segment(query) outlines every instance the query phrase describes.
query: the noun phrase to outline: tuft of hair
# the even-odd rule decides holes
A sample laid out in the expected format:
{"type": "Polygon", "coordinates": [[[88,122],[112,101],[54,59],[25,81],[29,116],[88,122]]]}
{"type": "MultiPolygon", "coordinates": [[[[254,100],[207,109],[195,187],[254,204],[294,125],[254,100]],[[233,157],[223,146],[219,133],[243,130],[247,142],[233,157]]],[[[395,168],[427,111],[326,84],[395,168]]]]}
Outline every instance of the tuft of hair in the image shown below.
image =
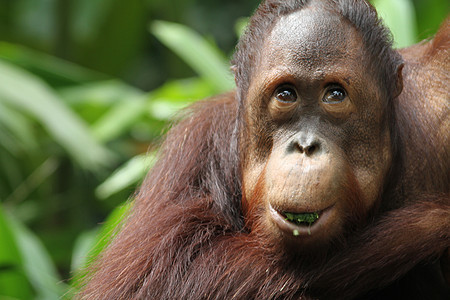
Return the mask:
{"type": "Polygon", "coordinates": [[[364,44],[374,70],[378,71],[377,77],[378,81],[382,87],[386,87],[386,96],[397,96],[398,86],[397,70],[403,63],[401,56],[392,48],[392,35],[379,18],[376,11],[372,5],[365,1],[357,0],[289,0],[285,1],[277,0],[267,0],[260,5],[251,19],[247,28],[244,34],[239,41],[232,63],[234,67],[239,99],[242,102],[246,95],[252,77],[259,60],[260,54],[266,37],[279,18],[302,9],[311,2],[319,1],[324,2],[329,7],[334,7],[337,13],[341,15],[351,23],[357,30],[361,34],[364,44]]]}

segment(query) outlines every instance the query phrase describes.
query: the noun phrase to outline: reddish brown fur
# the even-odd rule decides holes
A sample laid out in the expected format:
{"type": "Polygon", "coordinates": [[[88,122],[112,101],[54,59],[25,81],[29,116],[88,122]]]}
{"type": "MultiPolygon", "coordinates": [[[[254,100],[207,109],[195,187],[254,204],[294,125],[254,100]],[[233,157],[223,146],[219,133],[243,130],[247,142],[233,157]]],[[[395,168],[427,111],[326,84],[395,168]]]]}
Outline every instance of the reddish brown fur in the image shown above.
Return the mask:
{"type": "MultiPolygon", "coordinates": [[[[171,130],[161,150],[161,157],[142,187],[130,215],[117,236],[93,268],[87,284],[78,297],[85,299],[352,299],[444,299],[449,294],[436,263],[450,245],[448,98],[449,92],[449,20],[433,40],[400,52],[406,61],[403,76],[403,92],[393,105],[392,126],[395,130],[393,142],[397,154],[380,200],[380,207],[374,209],[373,216],[351,215],[359,225],[362,217],[368,223],[364,227],[350,228],[352,234],[334,242],[339,251],[325,251],[319,256],[287,255],[284,246],[269,238],[263,224],[259,222],[258,208],[250,207],[253,225],[243,219],[242,204],[241,160],[246,158],[238,147],[242,120],[236,95],[231,93],[194,105],[183,121],[171,130]],[[435,127],[442,122],[447,122],[443,130],[436,132],[435,127]],[[437,101],[443,95],[447,102],[437,101]]],[[[358,199],[359,193],[351,177],[348,184],[349,194],[358,199]]],[[[354,211],[362,211],[354,200],[354,211]]],[[[241,79],[252,75],[239,74],[241,79]]]]}

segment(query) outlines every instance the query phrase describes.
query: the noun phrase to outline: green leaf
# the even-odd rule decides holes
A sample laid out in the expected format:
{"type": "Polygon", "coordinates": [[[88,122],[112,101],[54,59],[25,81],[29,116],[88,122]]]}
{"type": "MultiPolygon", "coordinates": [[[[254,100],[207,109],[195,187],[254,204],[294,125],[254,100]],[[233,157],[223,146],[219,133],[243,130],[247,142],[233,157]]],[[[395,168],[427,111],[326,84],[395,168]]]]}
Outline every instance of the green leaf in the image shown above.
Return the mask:
{"type": "Polygon", "coordinates": [[[102,226],[97,231],[96,239],[91,241],[91,245],[90,249],[86,254],[85,258],[88,258],[87,265],[97,258],[97,257],[112,240],[118,232],[118,227],[122,222],[129,212],[133,204],[134,203],[130,201],[128,201],[123,204],[116,207],[110,214],[107,218],[102,226]]]}
{"type": "Polygon", "coordinates": [[[419,13],[416,14],[418,26],[419,40],[428,38],[436,32],[445,21],[448,16],[450,11],[450,7],[448,1],[444,0],[429,0],[425,1],[414,1],[415,10],[419,13]]]}
{"type": "MultiPolygon", "coordinates": [[[[0,101],[0,126],[2,124],[6,127],[7,131],[11,133],[12,138],[16,141],[16,144],[20,144],[21,148],[22,149],[28,152],[34,151],[37,147],[37,142],[34,135],[32,134],[33,130],[30,120],[21,114],[5,105],[0,101]]],[[[3,144],[3,140],[0,138],[0,144],[3,144]]]]}
{"type": "Polygon", "coordinates": [[[20,299],[31,299],[32,293],[31,287],[26,277],[22,267],[22,260],[21,255],[17,246],[16,241],[10,226],[9,221],[6,217],[1,206],[0,207],[0,245],[2,245],[0,248],[0,299],[3,297],[8,297],[20,299]]]}
{"type": "Polygon", "coordinates": [[[118,102],[125,101],[130,97],[135,97],[142,94],[142,91],[117,80],[108,80],[106,81],[97,81],[71,87],[63,88],[58,90],[59,95],[71,106],[77,106],[89,103],[98,103],[107,106],[111,106],[118,102]]]}
{"type": "Polygon", "coordinates": [[[195,101],[211,96],[215,93],[214,89],[202,78],[190,78],[188,79],[176,80],[165,83],[163,86],[150,93],[149,98],[150,100],[147,107],[151,117],[160,120],[167,121],[174,117],[177,112],[195,101]]]}
{"type": "Polygon", "coordinates": [[[92,239],[93,232],[90,232],[85,236],[79,239],[85,239],[79,242],[85,244],[77,247],[82,247],[82,249],[76,249],[80,252],[75,253],[78,257],[78,262],[72,265],[77,268],[73,270],[75,274],[72,281],[72,286],[76,289],[78,289],[89,271],[89,266],[95,261],[98,256],[107,246],[115,236],[120,228],[119,226],[128,215],[134,202],[128,201],[123,204],[115,208],[111,214],[108,217],[103,225],[97,233],[96,238],[92,239]]]}
{"type": "Polygon", "coordinates": [[[394,38],[394,46],[397,48],[407,47],[417,42],[416,37],[417,36],[416,31],[417,26],[415,16],[414,6],[410,0],[373,0],[372,3],[376,8],[380,17],[382,18],[386,26],[388,26],[392,33],[394,38]]]}
{"type": "Polygon", "coordinates": [[[234,88],[234,82],[232,78],[227,59],[220,52],[217,48],[209,43],[198,34],[189,28],[179,24],[161,21],[156,21],[151,24],[151,32],[164,44],[178,55],[201,76],[213,86],[214,86],[217,92],[223,92],[228,91],[234,88]]]}
{"type": "Polygon", "coordinates": [[[81,165],[86,168],[94,170],[109,163],[112,157],[111,153],[93,138],[86,125],[69,109],[65,106],[61,100],[46,84],[36,77],[5,62],[0,61],[0,102],[5,102],[16,108],[33,116],[41,122],[51,136],[81,165]]]}
{"type": "Polygon", "coordinates": [[[156,100],[162,99],[168,102],[174,102],[184,104],[193,102],[197,100],[205,98],[215,94],[215,90],[211,87],[209,83],[202,78],[189,78],[187,79],[175,80],[167,82],[162,86],[155,90],[151,91],[151,98],[156,100]]]}
{"type": "Polygon", "coordinates": [[[12,155],[15,156],[20,150],[20,148],[18,144],[17,145],[17,140],[9,133],[7,129],[4,128],[3,124],[0,123],[0,146],[1,146],[12,155]]]}
{"type": "Polygon", "coordinates": [[[5,202],[13,201],[17,202],[21,202],[26,200],[30,195],[34,191],[53,174],[56,170],[58,166],[58,160],[52,157],[49,157],[29,174],[28,177],[23,180],[6,199],[5,202]]]}
{"type": "Polygon", "coordinates": [[[104,79],[107,75],[100,74],[72,63],[47,54],[36,51],[22,46],[0,41],[0,58],[3,59],[28,70],[51,82],[62,84],[75,84],[90,81],[104,79]]]}
{"type": "Polygon", "coordinates": [[[235,30],[237,37],[241,37],[245,31],[248,25],[249,19],[248,17],[242,17],[237,20],[235,24],[235,30]]]}
{"type": "Polygon", "coordinates": [[[166,97],[161,99],[156,99],[150,102],[147,107],[151,117],[156,119],[165,121],[169,120],[174,117],[176,113],[188,105],[188,103],[171,102],[166,97]]]}
{"type": "Polygon", "coordinates": [[[61,281],[54,265],[48,253],[42,244],[36,236],[11,215],[7,215],[5,219],[8,223],[15,240],[18,250],[20,254],[23,268],[27,277],[37,294],[37,299],[59,299],[63,294],[67,287],[61,281]]]}
{"type": "Polygon", "coordinates": [[[75,272],[82,268],[82,267],[86,265],[88,257],[89,252],[95,245],[98,238],[99,232],[99,228],[95,228],[95,229],[81,233],[76,240],[73,250],[71,266],[71,272],[75,272]]]}
{"type": "Polygon", "coordinates": [[[143,103],[145,97],[143,92],[122,82],[115,80],[105,81],[85,84],[59,90],[60,95],[78,114],[82,118],[91,125],[91,131],[98,141],[107,142],[117,137],[138,121],[139,116],[145,114],[145,108],[143,103]]]}
{"type": "Polygon", "coordinates": [[[94,136],[100,141],[105,142],[113,140],[125,132],[141,118],[145,113],[145,108],[146,104],[143,96],[128,99],[119,103],[112,108],[95,123],[91,126],[94,136]]]}
{"type": "Polygon", "coordinates": [[[133,184],[137,184],[144,178],[146,174],[153,165],[155,161],[155,154],[146,154],[144,155],[139,155],[134,157],[121,167],[119,168],[109,177],[100,185],[96,188],[96,195],[101,199],[105,199],[116,193],[125,189],[133,185],[133,184]]]}
{"type": "Polygon", "coordinates": [[[102,227],[101,226],[95,246],[90,252],[90,256],[92,256],[92,258],[96,258],[99,253],[103,251],[103,250],[112,240],[120,229],[119,225],[123,222],[124,218],[128,215],[133,205],[134,202],[128,201],[123,204],[116,207],[113,211],[108,217],[102,227]]]}

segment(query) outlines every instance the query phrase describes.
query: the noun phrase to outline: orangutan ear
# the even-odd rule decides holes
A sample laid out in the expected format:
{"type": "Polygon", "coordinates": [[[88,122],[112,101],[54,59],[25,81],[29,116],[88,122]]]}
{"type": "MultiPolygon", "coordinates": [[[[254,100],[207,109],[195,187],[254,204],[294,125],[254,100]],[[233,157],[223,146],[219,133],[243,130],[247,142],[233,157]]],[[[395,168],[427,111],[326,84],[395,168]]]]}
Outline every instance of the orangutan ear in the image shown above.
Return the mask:
{"type": "Polygon", "coordinates": [[[397,78],[394,93],[393,92],[394,98],[397,98],[401,93],[403,89],[403,77],[402,72],[404,67],[404,63],[402,63],[398,65],[397,70],[397,78]]]}

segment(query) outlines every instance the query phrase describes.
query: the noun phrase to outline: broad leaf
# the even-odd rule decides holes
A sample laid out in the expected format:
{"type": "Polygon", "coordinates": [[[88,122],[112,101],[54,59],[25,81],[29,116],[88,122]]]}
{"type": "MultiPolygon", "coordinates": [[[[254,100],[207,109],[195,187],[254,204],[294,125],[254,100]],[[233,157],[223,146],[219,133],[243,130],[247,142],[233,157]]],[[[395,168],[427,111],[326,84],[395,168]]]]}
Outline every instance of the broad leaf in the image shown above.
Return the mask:
{"type": "Polygon", "coordinates": [[[36,77],[5,62],[0,61],[0,102],[5,102],[23,112],[34,116],[46,129],[51,136],[81,165],[90,169],[95,169],[106,164],[111,160],[112,154],[94,139],[85,123],[76,116],[46,84],[36,77]]]}
{"type": "Polygon", "coordinates": [[[162,21],[154,21],[151,26],[152,33],[163,43],[178,55],[199,74],[202,78],[210,83],[219,92],[223,92],[228,91],[234,88],[234,84],[229,67],[228,61],[217,48],[209,43],[197,33],[185,26],[178,24],[162,21]]]}

